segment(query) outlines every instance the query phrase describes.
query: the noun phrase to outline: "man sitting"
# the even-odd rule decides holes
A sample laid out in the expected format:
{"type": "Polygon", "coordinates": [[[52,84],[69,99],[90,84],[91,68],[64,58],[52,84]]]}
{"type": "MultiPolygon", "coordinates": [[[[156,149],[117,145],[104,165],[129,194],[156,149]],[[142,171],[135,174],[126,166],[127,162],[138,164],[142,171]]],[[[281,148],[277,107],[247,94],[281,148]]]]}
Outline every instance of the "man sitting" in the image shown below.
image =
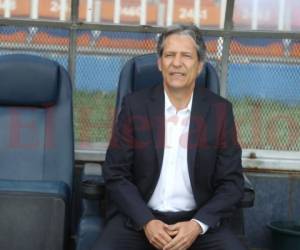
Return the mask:
{"type": "Polygon", "coordinates": [[[93,249],[98,250],[139,250],[152,249],[175,250],[183,249],[216,250],[241,250],[245,249],[236,237],[226,225],[226,218],[231,215],[243,194],[243,182],[241,162],[241,150],[237,141],[232,106],[228,101],[195,84],[195,80],[201,71],[205,60],[205,45],[199,29],[195,26],[176,25],[170,27],[161,34],[157,45],[158,59],[158,66],[163,76],[163,82],[153,87],[136,92],[125,97],[115,126],[103,169],[109,198],[107,223],[102,234],[93,249]]]}

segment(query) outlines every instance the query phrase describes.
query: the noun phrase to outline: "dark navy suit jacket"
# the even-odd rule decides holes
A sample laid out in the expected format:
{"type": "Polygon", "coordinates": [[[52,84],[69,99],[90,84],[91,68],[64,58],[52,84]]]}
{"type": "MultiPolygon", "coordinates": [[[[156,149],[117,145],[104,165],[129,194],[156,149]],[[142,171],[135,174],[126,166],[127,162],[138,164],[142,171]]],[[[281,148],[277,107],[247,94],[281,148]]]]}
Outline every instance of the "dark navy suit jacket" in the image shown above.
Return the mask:
{"type": "MultiPolygon", "coordinates": [[[[153,87],[132,93],[124,98],[121,111],[115,124],[110,144],[108,149],[104,166],[104,176],[109,197],[108,214],[109,218],[117,213],[122,213],[135,225],[140,228],[154,217],[147,204],[157,184],[161,169],[164,150],[164,96],[163,85],[159,84],[153,87]]],[[[231,104],[226,100],[204,88],[196,86],[194,90],[188,138],[188,168],[193,192],[197,207],[194,217],[212,228],[218,225],[222,218],[229,216],[233,211],[243,194],[243,181],[241,161],[241,150],[236,138],[236,132],[231,104]]]]}

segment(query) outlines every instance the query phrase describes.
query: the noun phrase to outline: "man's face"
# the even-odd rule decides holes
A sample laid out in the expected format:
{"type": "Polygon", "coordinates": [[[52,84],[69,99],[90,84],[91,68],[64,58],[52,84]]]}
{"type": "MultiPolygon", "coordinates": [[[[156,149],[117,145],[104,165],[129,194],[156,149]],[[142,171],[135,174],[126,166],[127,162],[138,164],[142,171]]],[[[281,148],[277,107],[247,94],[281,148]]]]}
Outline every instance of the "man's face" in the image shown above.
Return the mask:
{"type": "Polygon", "coordinates": [[[158,60],[158,66],[163,76],[164,82],[164,86],[167,90],[172,91],[189,90],[193,90],[195,85],[195,81],[203,66],[203,62],[199,61],[197,54],[196,45],[194,41],[189,35],[174,34],[167,37],[165,41],[164,48],[162,56],[158,60]]]}

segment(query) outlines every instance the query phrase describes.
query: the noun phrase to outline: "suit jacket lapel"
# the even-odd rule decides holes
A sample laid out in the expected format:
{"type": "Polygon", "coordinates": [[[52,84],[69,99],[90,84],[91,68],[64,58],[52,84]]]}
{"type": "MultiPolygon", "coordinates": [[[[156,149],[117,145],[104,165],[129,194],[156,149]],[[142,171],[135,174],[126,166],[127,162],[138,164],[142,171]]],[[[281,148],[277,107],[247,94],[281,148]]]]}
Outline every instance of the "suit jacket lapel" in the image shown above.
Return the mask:
{"type": "Polygon", "coordinates": [[[148,116],[150,121],[152,134],[155,148],[156,150],[159,170],[158,173],[159,174],[161,169],[163,157],[164,149],[165,131],[164,110],[164,96],[163,85],[159,84],[153,88],[149,100],[147,104],[148,116]]]}
{"type": "Polygon", "coordinates": [[[202,132],[207,125],[206,119],[210,106],[205,99],[205,92],[206,90],[196,85],[193,96],[192,108],[191,113],[189,130],[188,143],[188,156],[187,154],[188,162],[189,174],[192,186],[194,188],[194,171],[196,154],[199,147],[200,136],[203,135],[202,132]]]}

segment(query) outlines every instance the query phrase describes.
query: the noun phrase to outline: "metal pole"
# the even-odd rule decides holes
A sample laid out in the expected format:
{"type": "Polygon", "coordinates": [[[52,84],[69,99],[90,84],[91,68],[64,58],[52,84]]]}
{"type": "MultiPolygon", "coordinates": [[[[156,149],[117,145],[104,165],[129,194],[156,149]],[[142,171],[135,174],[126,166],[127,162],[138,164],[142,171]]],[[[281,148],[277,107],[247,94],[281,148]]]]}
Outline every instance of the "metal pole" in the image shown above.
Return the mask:
{"type": "Polygon", "coordinates": [[[159,8],[158,6],[157,21],[157,25],[160,26],[164,26],[164,20],[165,8],[165,4],[161,2],[159,2],[158,4],[159,8]]]}
{"type": "Polygon", "coordinates": [[[194,0],[194,24],[198,26],[199,27],[200,25],[200,21],[201,15],[200,16],[201,10],[201,0],[194,0]]]}
{"type": "Polygon", "coordinates": [[[87,0],[87,4],[86,15],[86,21],[88,22],[92,22],[93,6],[93,0],[87,0]]]}
{"type": "Polygon", "coordinates": [[[278,20],[278,30],[282,30],[284,29],[285,13],[285,0],[279,0],[279,4],[278,9],[279,7],[278,11],[279,9],[278,20]]]}
{"type": "Polygon", "coordinates": [[[115,24],[119,24],[120,23],[121,9],[121,0],[115,0],[114,3],[114,22],[115,24]]]}
{"type": "Polygon", "coordinates": [[[226,97],[227,95],[227,84],[228,66],[230,53],[229,52],[230,48],[231,36],[230,31],[232,31],[233,25],[233,20],[234,0],[228,0],[227,3],[225,16],[224,33],[223,47],[222,54],[221,63],[220,88],[221,96],[226,97]]]}
{"type": "Polygon", "coordinates": [[[38,19],[39,4],[39,0],[31,0],[31,6],[30,17],[33,19],[38,19]]]}
{"type": "Polygon", "coordinates": [[[94,20],[92,20],[96,23],[100,23],[101,19],[101,2],[100,0],[96,0],[94,4],[94,20]]]}
{"type": "Polygon", "coordinates": [[[251,28],[254,30],[256,30],[258,26],[258,0],[253,0],[252,5],[252,17],[251,28]]]}
{"type": "Polygon", "coordinates": [[[173,21],[173,12],[174,4],[174,0],[168,0],[167,7],[167,26],[172,25],[173,21]]]}
{"type": "Polygon", "coordinates": [[[77,26],[78,14],[79,4],[79,0],[72,0],[71,5],[71,21],[72,23],[70,31],[69,53],[68,62],[68,69],[73,85],[75,85],[76,63],[76,50],[77,44],[76,46],[77,32],[77,26]]]}
{"type": "Polygon", "coordinates": [[[6,18],[10,18],[11,16],[11,1],[9,0],[4,0],[4,17],[6,18]]]}
{"type": "Polygon", "coordinates": [[[291,12],[292,8],[291,5],[288,5],[287,8],[286,13],[287,19],[286,17],[286,22],[285,27],[287,31],[290,31],[291,29],[291,19],[292,17],[291,12]]]}
{"type": "Polygon", "coordinates": [[[225,19],[226,5],[226,0],[221,0],[220,13],[220,17],[219,28],[222,29],[224,28],[225,19]]]}
{"type": "Polygon", "coordinates": [[[147,19],[147,1],[145,0],[141,0],[140,15],[140,25],[146,25],[147,19]]]}
{"type": "Polygon", "coordinates": [[[61,21],[65,21],[66,19],[67,2],[67,1],[68,0],[60,0],[60,19],[61,21]]]}

